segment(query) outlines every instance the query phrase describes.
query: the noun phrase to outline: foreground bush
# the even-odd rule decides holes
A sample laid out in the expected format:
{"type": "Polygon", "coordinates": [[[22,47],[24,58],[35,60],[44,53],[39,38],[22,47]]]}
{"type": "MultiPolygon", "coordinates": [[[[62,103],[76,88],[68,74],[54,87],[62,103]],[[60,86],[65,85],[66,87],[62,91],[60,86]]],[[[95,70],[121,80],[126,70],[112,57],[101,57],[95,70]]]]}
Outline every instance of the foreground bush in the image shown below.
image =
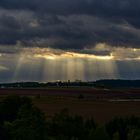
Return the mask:
{"type": "Polygon", "coordinates": [[[15,140],[45,140],[47,139],[46,126],[47,126],[46,123],[45,115],[37,108],[33,106],[31,99],[30,99],[26,97],[12,96],[8,96],[8,97],[4,99],[1,103],[0,108],[0,112],[1,118],[0,116],[1,127],[1,131],[3,131],[3,135],[2,133],[0,139],[15,140]]]}

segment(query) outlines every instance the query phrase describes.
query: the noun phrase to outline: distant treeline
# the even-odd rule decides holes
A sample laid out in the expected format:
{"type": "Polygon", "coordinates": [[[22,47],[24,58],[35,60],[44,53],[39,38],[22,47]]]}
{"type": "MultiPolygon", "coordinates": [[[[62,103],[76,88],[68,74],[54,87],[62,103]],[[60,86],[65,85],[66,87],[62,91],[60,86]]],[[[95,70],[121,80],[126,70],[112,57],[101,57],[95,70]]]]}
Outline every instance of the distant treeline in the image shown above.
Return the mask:
{"type": "Polygon", "coordinates": [[[39,88],[56,87],[88,87],[105,88],[140,88],[140,80],[100,80],[96,81],[87,82],[79,81],[73,82],[67,81],[69,82],[64,82],[60,81],[56,82],[40,83],[36,82],[24,82],[10,83],[6,83],[0,84],[0,88],[39,88]]]}
{"type": "Polygon", "coordinates": [[[140,88],[140,80],[100,80],[95,82],[94,81],[94,85],[95,87],[108,88],[140,88]]]}
{"type": "Polygon", "coordinates": [[[60,82],[50,82],[46,83],[30,82],[24,82],[12,83],[0,84],[0,87],[3,88],[38,88],[53,87],[77,87],[81,86],[92,87],[94,84],[94,82],[80,82],[82,81],[76,82],[64,82],[58,81],[60,82]]]}

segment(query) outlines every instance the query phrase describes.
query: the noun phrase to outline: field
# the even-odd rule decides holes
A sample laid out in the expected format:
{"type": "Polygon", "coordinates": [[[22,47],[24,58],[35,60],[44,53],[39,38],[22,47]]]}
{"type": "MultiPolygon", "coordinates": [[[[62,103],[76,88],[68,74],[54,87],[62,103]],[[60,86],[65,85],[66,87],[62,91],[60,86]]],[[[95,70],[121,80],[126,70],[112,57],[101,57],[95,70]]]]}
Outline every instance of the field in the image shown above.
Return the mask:
{"type": "Polygon", "coordinates": [[[6,95],[10,95],[14,94],[22,96],[27,96],[32,97],[34,105],[38,107],[43,111],[46,113],[47,117],[50,117],[56,113],[59,112],[65,108],[68,109],[70,114],[73,115],[80,115],[84,117],[85,118],[89,118],[93,117],[97,122],[105,122],[110,120],[115,117],[128,117],[134,115],[140,117],[140,89],[116,89],[112,90],[106,89],[83,88],[81,88],[83,87],[79,88],[58,88],[36,89],[0,89],[0,93],[1,99],[6,95]]]}

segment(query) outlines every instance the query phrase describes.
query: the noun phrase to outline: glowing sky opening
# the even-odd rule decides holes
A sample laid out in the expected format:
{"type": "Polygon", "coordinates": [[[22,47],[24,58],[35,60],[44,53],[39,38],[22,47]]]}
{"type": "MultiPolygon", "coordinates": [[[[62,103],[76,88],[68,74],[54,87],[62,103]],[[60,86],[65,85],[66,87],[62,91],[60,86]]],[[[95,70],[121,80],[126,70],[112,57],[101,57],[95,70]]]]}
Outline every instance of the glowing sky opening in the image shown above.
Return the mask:
{"type": "Polygon", "coordinates": [[[73,52],[66,52],[60,55],[50,54],[35,54],[35,57],[39,58],[43,58],[53,60],[61,58],[65,59],[63,58],[82,58],[85,59],[83,58],[88,59],[86,58],[92,59],[107,60],[112,60],[113,58],[113,56],[112,55],[108,56],[99,56],[86,54],[82,54],[73,52]]]}

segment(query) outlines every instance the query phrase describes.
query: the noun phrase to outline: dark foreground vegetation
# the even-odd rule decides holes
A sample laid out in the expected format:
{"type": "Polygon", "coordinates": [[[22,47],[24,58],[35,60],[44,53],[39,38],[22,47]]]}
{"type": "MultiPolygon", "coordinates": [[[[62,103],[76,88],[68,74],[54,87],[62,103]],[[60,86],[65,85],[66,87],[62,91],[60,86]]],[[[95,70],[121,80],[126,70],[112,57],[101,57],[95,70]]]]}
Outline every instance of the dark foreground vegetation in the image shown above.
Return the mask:
{"type": "Polygon", "coordinates": [[[120,118],[116,118],[109,122],[105,124],[98,124],[92,119],[90,119],[86,120],[79,116],[70,116],[66,108],[63,111],[51,118],[47,119],[43,112],[42,112],[32,104],[32,100],[31,99],[26,97],[12,96],[8,96],[1,101],[0,106],[0,140],[140,140],[140,118],[134,117],[124,119],[120,118]]]}

